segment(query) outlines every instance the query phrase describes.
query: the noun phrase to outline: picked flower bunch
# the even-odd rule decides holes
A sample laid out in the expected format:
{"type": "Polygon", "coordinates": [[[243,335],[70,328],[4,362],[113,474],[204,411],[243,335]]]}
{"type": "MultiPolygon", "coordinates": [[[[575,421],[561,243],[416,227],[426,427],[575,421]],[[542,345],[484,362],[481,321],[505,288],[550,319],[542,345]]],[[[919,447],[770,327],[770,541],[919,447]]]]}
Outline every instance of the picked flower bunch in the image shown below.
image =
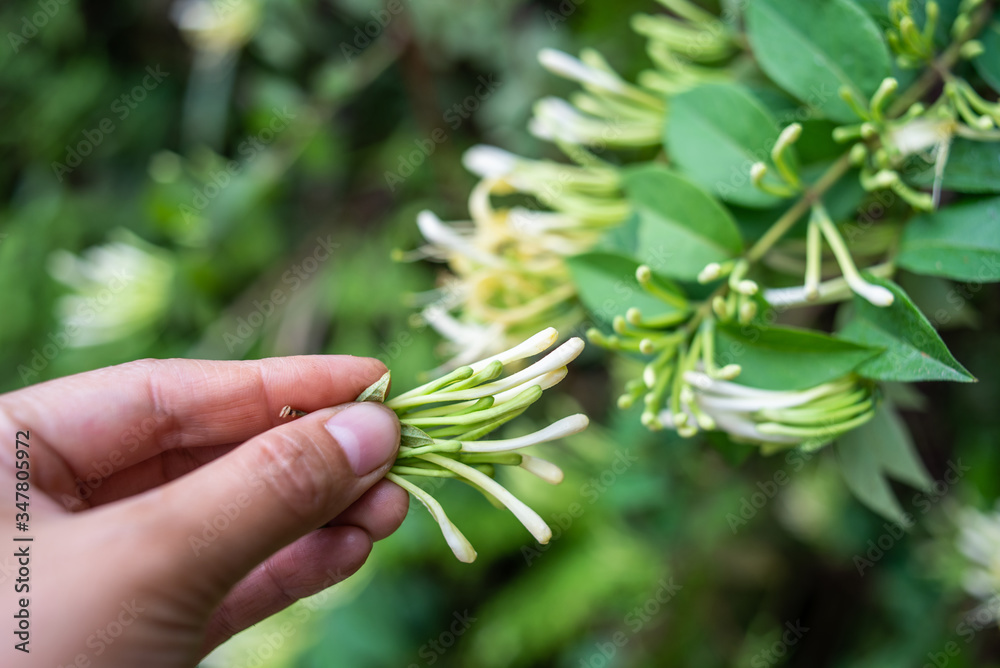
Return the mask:
{"type": "MultiPolygon", "coordinates": [[[[514,373],[504,375],[509,367],[549,349],[559,339],[557,329],[547,328],[506,351],[457,369],[444,376],[390,399],[386,399],[390,381],[390,371],[360,395],[356,401],[376,401],[385,404],[397,414],[401,423],[401,442],[396,462],[386,477],[408,491],[425,506],[439,526],[449,546],[461,562],[472,563],[478,555],[468,540],[452,522],[439,501],[408,478],[455,478],[479,491],[495,506],[510,510],[539,543],[547,544],[552,535],[551,529],[539,515],[517,498],[493,477],[498,466],[519,467],[552,484],[559,484],[563,478],[562,469],[547,460],[520,452],[523,448],[556,440],[580,432],[588,426],[590,420],[583,414],[571,415],[531,434],[510,439],[484,440],[485,436],[523,413],[542,396],[543,391],[559,383],[567,375],[567,365],[579,355],[585,345],[579,337],[570,339],[537,361],[514,373]]],[[[287,406],[282,412],[283,417],[302,414],[287,406]]]]}
{"type": "MultiPolygon", "coordinates": [[[[935,328],[954,317],[950,310],[921,311],[955,281],[1000,282],[1000,54],[1000,9],[984,0],[862,2],[858,0],[757,0],[724,4],[719,16],[690,0],[658,0],[664,11],[633,16],[631,27],[644,38],[651,66],[629,82],[598,52],[585,48],[578,57],[548,48],[539,53],[540,66],[581,86],[567,100],[547,96],[536,104],[528,131],[556,147],[570,162],[519,157],[495,147],[474,146],[465,156],[465,166],[482,179],[469,200],[470,220],[448,224],[426,211],[417,220],[427,243],[416,255],[447,263],[453,275],[446,288],[452,300],[425,310],[422,316],[446,338],[456,367],[471,353],[490,354],[488,340],[513,341],[543,321],[574,327],[587,322],[590,341],[633,361],[618,406],[635,411],[646,428],[690,437],[709,431],[726,448],[753,446],[766,455],[790,448],[816,449],[835,441],[847,486],[861,490],[873,468],[887,491],[883,471],[920,471],[906,482],[930,483],[904,429],[885,426],[899,424],[891,398],[901,382],[974,380],[951,354],[935,328]],[[867,444],[888,434],[896,441],[873,456],[867,444]]],[[[890,518],[900,512],[890,491],[862,499],[890,518]]]]}

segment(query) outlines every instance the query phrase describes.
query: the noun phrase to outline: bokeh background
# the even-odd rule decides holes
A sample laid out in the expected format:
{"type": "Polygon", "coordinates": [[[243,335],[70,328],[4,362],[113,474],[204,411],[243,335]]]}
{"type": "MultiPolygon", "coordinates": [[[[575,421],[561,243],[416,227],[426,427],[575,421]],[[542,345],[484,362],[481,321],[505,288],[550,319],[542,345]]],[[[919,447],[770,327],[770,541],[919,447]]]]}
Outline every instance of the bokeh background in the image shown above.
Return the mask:
{"type": "MultiPolygon", "coordinates": [[[[0,391],[140,357],[245,358],[319,352],[380,356],[392,368],[395,387],[406,388],[439,362],[436,334],[410,317],[423,292],[436,286],[440,267],[392,261],[393,250],[418,246],[415,212],[429,207],[448,219],[462,218],[474,178],[460,167],[463,149],[483,141],[534,157],[554,157],[524,130],[534,100],[565,88],[535,63],[538,49],[597,47],[626,75],[642,68],[642,43],[627,28],[633,11],[654,11],[653,1],[549,0],[218,0],[213,3],[121,0],[4,0],[0,16],[0,391]]],[[[437,494],[481,554],[473,566],[457,563],[422,508],[414,507],[400,532],[379,545],[360,575],[241,635],[204,661],[206,666],[558,666],[995,666],[1000,649],[996,626],[962,590],[965,563],[954,547],[962,506],[990,509],[1000,490],[998,290],[989,285],[961,293],[962,304],[941,334],[979,384],[919,386],[904,414],[931,475],[940,481],[957,461],[969,469],[931,495],[896,488],[919,524],[904,536],[851,498],[826,451],[811,458],[742,458],[703,442],[644,432],[635,416],[611,409],[622,372],[597,351],[588,351],[565,383],[532,417],[540,422],[582,408],[596,419],[592,430],[549,449],[568,477],[555,489],[512,478],[509,485],[552,524],[557,538],[543,549],[507,514],[495,511],[471,490],[444,485],[437,494]]]]}

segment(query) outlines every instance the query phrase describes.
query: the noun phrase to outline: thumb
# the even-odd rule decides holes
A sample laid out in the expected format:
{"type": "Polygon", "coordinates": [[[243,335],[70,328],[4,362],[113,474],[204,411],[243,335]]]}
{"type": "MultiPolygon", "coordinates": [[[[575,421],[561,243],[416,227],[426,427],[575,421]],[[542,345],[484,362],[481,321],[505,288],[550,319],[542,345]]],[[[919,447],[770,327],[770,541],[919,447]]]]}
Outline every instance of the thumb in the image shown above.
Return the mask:
{"type": "Polygon", "coordinates": [[[394,413],[380,404],[367,402],[349,404],[315,412],[254,437],[221,458],[162,488],[162,496],[155,502],[160,510],[169,509],[168,529],[158,525],[173,550],[181,550],[177,564],[208,576],[223,592],[271,554],[336,517],[386,474],[394,461],[400,438],[399,422],[394,413]]]}

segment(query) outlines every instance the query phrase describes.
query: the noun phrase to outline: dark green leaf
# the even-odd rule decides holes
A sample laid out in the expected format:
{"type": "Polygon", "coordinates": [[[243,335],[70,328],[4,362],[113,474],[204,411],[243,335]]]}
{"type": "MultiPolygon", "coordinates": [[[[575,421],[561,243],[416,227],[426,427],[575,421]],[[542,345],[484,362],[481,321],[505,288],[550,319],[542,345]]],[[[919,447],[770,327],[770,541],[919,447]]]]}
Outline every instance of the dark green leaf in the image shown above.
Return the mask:
{"type": "MultiPolygon", "coordinates": [[[[669,313],[676,310],[642,289],[636,278],[636,270],[640,263],[625,256],[603,252],[595,252],[568,258],[567,263],[581,299],[592,315],[599,320],[609,322],[617,315],[623,315],[630,307],[637,307],[645,314],[656,315],[669,313]]],[[[680,294],[679,288],[669,280],[657,276],[656,281],[663,289],[680,294]]]]}
{"type": "Polygon", "coordinates": [[[1000,281],[1000,197],[946,207],[939,211],[919,215],[910,222],[905,229],[897,262],[901,266],[915,272],[967,281],[1000,281]]]}
{"type": "Polygon", "coordinates": [[[678,95],[671,100],[665,126],[664,142],[671,158],[686,175],[724,200],[750,207],[769,208],[781,200],[756,188],[750,180],[750,168],[755,162],[764,161],[773,173],[774,167],[768,155],[780,131],[777,122],[763,105],[741,87],[725,84],[707,84],[678,95]]]}
{"type": "Polygon", "coordinates": [[[883,80],[891,74],[890,55],[880,30],[871,17],[850,0],[752,0],[747,11],[747,31],[752,48],[760,66],[774,81],[806,103],[819,109],[831,119],[843,122],[858,121],[856,115],[837,93],[845,85],[858,97],[867,100],[883,80]]]}
{"type": "Polygon", "coordinates": [[[836,446],[839,465],[847,485],[859,500],[875,512],[890,520],[903,525],[909,525],[886,477],[891,477],[923,491],[930,489],[932,481],[915,450],[907,430],[891,405],[886,402],[869,422],[839,437],[836,446]]]}
{"type": "MultiPolygon", "coordinates": [[[[941,183],[943,189],[969,193],[1000,193],[1000,142],[980,142],[959,138],[953,141],[950,148],[941,183]]],[[[910,160],[906,169],[908,180],[915,185],[929,188],[933,185],[935,177],[935,166],[932,162],[917,156],[910,160]]]]}
{"type": "Polygon", "coordinates": [[[762,328],[753,326],[721,325],[717,328],[716,353],[717,362],[721,365],[736,363],[743,367],[738,383],[752,387],[771,390],[798,390],[810,388],[839,378],[855,370],[858,366],[878,353],[877,349],[857,344],[812,331],[776,327],[762,328]]]}
{"type": "Polygon", "coordinates": [[[895,298],[893,304],[887,307],[877,307],[856,295],[854,299],[854,316],[840,334],[841,338],[861,344],[885,349],[878,356],[862,364],[858,369],[858,374],[878,380],[909,381],[948,380],[973,383],[976,379],[953,357],[928,320],[915,306],[903,290],[893,282],[868,275],[865,279],[890,290],[895,298]]]}
{"type": "Polygon", "coordinates": [[[973,61],[977,71],[994,90],[1000,92],[1000,15],[994,15],[992,22],[982,31],[979,37],[985,51],[973,61]]]}
{"type": "Polygon", "coordinates": [[[685,178],[660,166],[647,165],[626,172],[624,179],[626,193],[639,217],[639,259],[664,276],[693,281],[707,263],[728,260],[742,251],[742,242],[735,222],[727,210],[709,194],[685,178]]]}

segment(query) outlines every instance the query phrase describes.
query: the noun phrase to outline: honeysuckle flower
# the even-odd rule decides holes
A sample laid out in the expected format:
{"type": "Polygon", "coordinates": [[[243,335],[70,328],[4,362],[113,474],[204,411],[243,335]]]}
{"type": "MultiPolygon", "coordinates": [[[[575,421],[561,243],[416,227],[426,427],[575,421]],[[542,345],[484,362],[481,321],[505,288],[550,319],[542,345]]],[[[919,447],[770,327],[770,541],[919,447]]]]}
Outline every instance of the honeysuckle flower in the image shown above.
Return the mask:
{"type": "Polygon", "coordinates": [[[82,347],[109,343],[126,338],[150,327],[160,320],[169,306],[175,273],[174,263],[163,250],[148,244],[128,232],[118,231],[112,235],[116,240],[106,244],[89,248],[79,256],[63,251],[57,251],[49,258],[49,272],[55,279],[72,289],[72,293],[61,297],[56,304],[56,314],[69,336],[67,346],[82,347]]]}
{"type": "Polygon", "coordinates": [[[259,23],[261,10],[258,0],[242,0],[238,2],[222,3],[209,0],[179,0],[172,6],[172,18],[184,37],[198,50],[216,54],[220,57],[239,49],[252,37],[259,23]]]}
{"type": "MultiPolygon", "coordinates": [[[[959,512],[957,520],[959,531],[957,546],[962,555],[969,561],[963,581],[964,588],[972,595],[984,601],[994,599],[1000,595],[1000,507],[991,513],[984,513],[972,507],[965,507],[959,512]]],[[[996,615],[996,610],[991,611],[996,615]]]]}
{"type": "Polygon", "coordinates": [[[683,435],[689,435],[699,428],[707,430],[720,429],[736,439],[767,446],[771,449],[798,446],[817,448],[831,441],[841,434],[863,424],[873,417],[875,402],[870,384],[849,376],[805,390],[783,391],[765,390],[744,386],[730,380],[713,377],[701,370],[685,371],[682,379],[689,390],[681,398],[679,411],[666,409],[657,416],[665,426],[679,427],[683,435]]]}
{"type": "MultiPolygon", "coordinates": [[[[475,550],[432,495],[411,481],[415,477],[452,477],[465,482],[483,493],[488,499],[508,508],[540,543],[547,543],[553,534],[542,518],[493,478],[498,466],[519,467],[552,484],[560,483],[564,475],[558,466],[546,460],[517,452],[527,447],[559,439],[583,431],[590,422],[584,414],[571,415],[528,435],[501,440],[483,440],[484,436],[521,414],[549,388],[566,376],[568,364],[583,350],[583,340],[572,338],[534,363],[517,372],[503,376],[507,366],[547,351],[559,338],[557,329],[548,328],[509,349],[458,369],[387,401],[388,373],[359,396],[358,401],[379,401],[395,411],[401,421],[401,442],[396,462],[387,477],[414,495],[429,511],[456,557],[465,563],[476,559],[475,550]]],[[[281,416],[302,414],[286,406],[281,416]]]]}

